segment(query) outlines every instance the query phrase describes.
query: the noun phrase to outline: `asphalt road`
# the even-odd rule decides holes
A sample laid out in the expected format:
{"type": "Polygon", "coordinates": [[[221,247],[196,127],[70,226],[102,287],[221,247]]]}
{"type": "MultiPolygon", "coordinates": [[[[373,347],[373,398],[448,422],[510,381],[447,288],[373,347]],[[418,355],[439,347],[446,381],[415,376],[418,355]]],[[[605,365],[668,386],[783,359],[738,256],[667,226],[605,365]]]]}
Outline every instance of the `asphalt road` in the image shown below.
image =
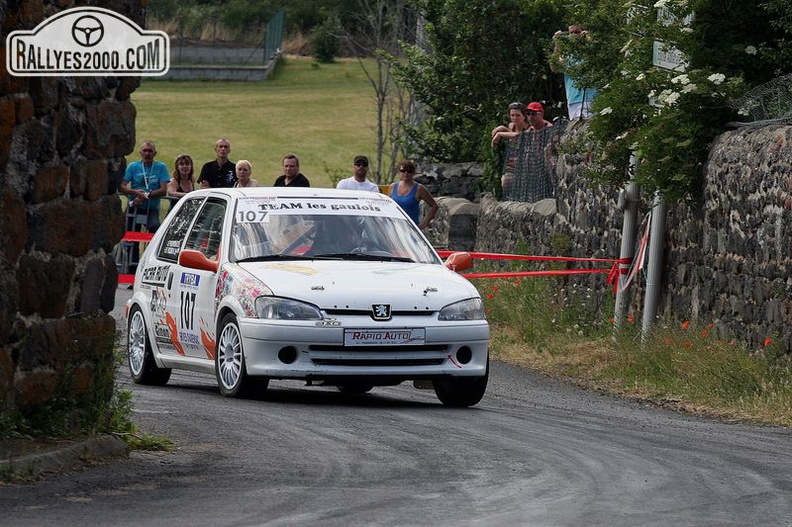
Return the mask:
{"type": "Polygon", "coordinates": [[[586,392],[507,364],[493,363],[487,395],[474,409],[443,408],[431,391],[418,391],[410,385],[376,389],[366,396],[344,396],[329,388],[305,386],[296,382],[272,382],[265,400],[232,400],[221,397],[212,377],[176,371],[165,388],[142,387],[131,384],[125,369],[119,381],[134,392],[135,418],[145,432],[168,436],[180,446],[172,453],[133,453],[130,459],[50,478],[35,485],[0,487],[0,525],[145,525],[312,525],[333,526],[366,525],[549,525],[792,525],[792,430],[719,423],[608,396],[586,392]]]}

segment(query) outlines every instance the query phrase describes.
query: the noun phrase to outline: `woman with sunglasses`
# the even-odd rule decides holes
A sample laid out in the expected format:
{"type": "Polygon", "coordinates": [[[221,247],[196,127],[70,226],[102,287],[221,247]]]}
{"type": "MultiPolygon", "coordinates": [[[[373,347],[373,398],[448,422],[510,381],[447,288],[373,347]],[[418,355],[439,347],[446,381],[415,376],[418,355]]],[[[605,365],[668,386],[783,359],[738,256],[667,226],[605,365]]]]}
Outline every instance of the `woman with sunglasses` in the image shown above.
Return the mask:
{"type": "Polygon", "coordinates": [[[406,160],[398,162],[397,167],[400,177],[400,181],[392,183],[390,189],[390,196],[408,215],[420,229],[426,228],[435,216],[439,208],[435,200],[426,187],[414,181],[416,169],[415,165],[412,161],[406,160]],[[423,221],[420,221],[420,202],[422,201],[427,204],[430,209],[423,221]]]}
{"type": "Polygon", "coordinates": [[[186,154],[181,154],[176,157],[171,178],[167,186],[167,196],[170,202],[170,209],[172,210],[178,201],[184,196],[195,189],[193,180],[194,170],[194,166],[192,158],[186,154]]]}

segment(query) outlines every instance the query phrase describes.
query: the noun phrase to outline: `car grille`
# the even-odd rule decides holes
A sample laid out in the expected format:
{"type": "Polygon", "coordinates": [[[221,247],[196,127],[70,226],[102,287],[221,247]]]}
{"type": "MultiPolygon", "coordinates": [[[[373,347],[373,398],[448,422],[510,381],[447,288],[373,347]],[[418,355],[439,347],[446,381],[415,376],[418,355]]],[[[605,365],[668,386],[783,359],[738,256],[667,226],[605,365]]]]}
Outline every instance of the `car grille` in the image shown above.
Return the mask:
{"type": "Polygon", "coordinates": [[[373,359],[369,358],[363,359],[357,359],[313,358],[312,363],[319,365],[350,366],[419,366],[440,365],[444,362],[444,358],[428,358],[422,359],[418,358],[402,359],[373,359]]]}
{"type": "Polygon", "coordinates": [[[309,345],[312,363],[319,365],[350,366],[419,366],[442,365],[446,359],[448,346],[443,344],[391,346],[346,346],[340,345],[309,345]]]}
{"type": "MultiPolygon", "coordinates": [[[[372,309],[364,310],[342,309],[322,309],[326,314],[336,316],[365,316],[372,317],[372,309]]],[[[391,318],[404,317],[431,317],[436,314],[436,311],[416,311],[394,310],[391,314],[391,318]]]]}

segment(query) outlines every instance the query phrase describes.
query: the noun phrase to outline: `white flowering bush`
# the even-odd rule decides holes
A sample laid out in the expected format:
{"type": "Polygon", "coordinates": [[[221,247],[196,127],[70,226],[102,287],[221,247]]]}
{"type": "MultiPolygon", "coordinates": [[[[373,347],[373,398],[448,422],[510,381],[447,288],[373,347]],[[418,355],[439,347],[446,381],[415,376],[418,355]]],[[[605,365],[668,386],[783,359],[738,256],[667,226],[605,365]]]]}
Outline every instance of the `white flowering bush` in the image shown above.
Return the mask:
{"type": "Polygon", "coordinates": [[[693,202],[699,199],[703,168],[712,140],[725,130],[725,123],[740,117],[729,105],[732,99],[741,96],[748,88],[769,80],[778,72],[770,58],[781,56],[782,44],[776,45],[774,56],[771,35],[783,44],[782,35],[789,35],[788,26],[776,27],[766,20],[769,15],[752,2],[726,8],[720,3],[709,0],[661,0],[639,3],[628,0],[599,0],[575,5],[575,19],[589,31],[589,38],[565,41],[565,52],[576,54],[580,61],[571,73],[582,85],[599,87],[589,131],[594,150],[590,174],[602,180],[619,185],[631,177],[649,192],[661,191],[668,202],[693,202]],[[632,176],[628,171],[630,157],[634,153],[640,161],[632,176]]]}

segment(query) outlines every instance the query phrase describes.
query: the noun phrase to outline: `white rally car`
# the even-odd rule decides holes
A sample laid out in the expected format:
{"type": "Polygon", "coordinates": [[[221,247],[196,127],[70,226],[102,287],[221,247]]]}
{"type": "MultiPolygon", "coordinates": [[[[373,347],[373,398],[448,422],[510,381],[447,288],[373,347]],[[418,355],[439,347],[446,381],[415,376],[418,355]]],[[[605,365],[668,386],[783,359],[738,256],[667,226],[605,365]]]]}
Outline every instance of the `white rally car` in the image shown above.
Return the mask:
{"type": "Polygon", "coordinates": [[[450,406],[470,406],[479,403],[487,386],[489,328],[478,291],[456,271],[470,266],[469,254],[455,253],[444,264],[420,231],[395,202],[383,194],[330,189],[261,187],[238,189],[210,189],[191,192],[171,211],[139,260],[132,298],[127,302],[128,364],[135,383],[165,385],[173,368],[215,374],[223,396],[248,396],[265,391],[270,379],[300,379],[312,384],[332,385],[347,393],[364,393],[376,386],[395,385],[412,380],[417,387],[433,388],[440,401],[450,406]]]}

